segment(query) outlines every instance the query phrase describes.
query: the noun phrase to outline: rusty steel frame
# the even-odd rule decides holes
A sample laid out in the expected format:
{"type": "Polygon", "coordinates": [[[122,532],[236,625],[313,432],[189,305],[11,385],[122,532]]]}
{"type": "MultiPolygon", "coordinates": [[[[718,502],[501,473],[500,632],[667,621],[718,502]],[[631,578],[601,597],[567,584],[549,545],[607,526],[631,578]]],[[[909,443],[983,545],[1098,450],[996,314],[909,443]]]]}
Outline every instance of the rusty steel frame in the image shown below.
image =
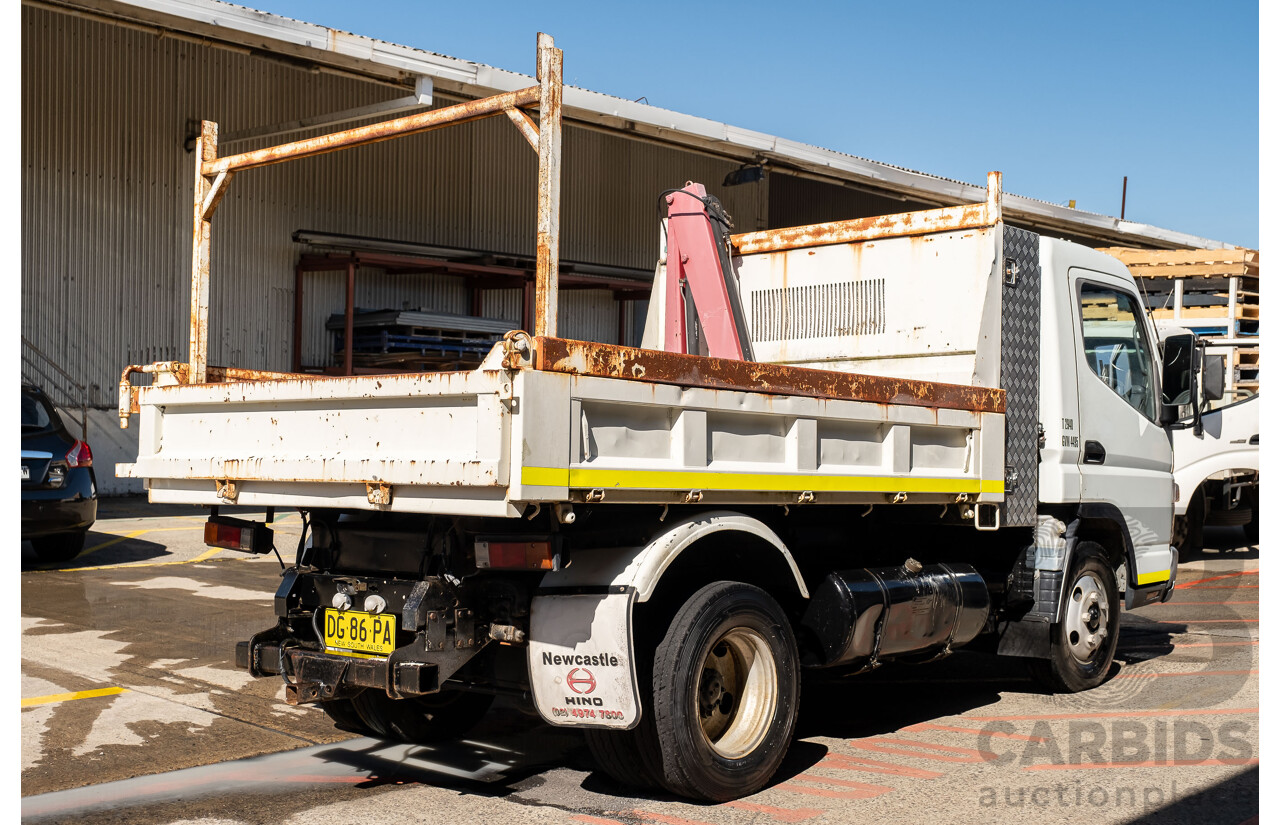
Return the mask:
{"type": "Polygon", "coordinates": [[[993,226],[1002,220],[1001,193],[1001,172],[991,172],[988,176],[987,199],[984,203],[966,205],[768,230],[732,235],[729,242],[742,255],[771,252],[808,247],[859,242],[884,238],[917,235],[993,226]]]}
{"type": "Polygon", "coordinates": [[[669,352],[540,336],[534,338],[535,370],[577,375],[626,379],[674,385],[784,395],[996,413],[1005,413],[1004,389],[885,377],[669,352]]]}
{"type": "Polygon", "coordinates": [[[561,118],[563,83],[563,53],[554,47],[551,36],[538,33],[538,78],[540,82],[540,127],[538,135],[539,168],[537,225],[535,334],[549,336],[557,335],[558,308],[559,238],[561,171],[561,118]]]}
{"type": "MultiPolygon", "coordinates": [[[[205,383],[211,376],[208,361],[208,323],[212,217],[236,172],[374,143],[505,114],[522,135],[539,151],[537,216],[536,327],[541,334],[555,335],[558,281],[563,54],[550,35],[539,32],[537,40],[538,85],[378,123],[219,158],[217,154],[218,124],[204,120],[195,144],[189,357],[184,383],[205,383]],[[522,107],[537,107],[539,116],[536,125],[522,107]]],[[[348,317],[347,351],[344,355],[349,370],[351,363],[350,321],[348,317]]],[[[122,383],[122,392],[129,373],[147,371],[130,366],[122,383]]],[[[348,303],[350,299],[352,273],[348,273],[348,303]]],[[[122,397],[122,426],[127,401],[122,397]]]]}

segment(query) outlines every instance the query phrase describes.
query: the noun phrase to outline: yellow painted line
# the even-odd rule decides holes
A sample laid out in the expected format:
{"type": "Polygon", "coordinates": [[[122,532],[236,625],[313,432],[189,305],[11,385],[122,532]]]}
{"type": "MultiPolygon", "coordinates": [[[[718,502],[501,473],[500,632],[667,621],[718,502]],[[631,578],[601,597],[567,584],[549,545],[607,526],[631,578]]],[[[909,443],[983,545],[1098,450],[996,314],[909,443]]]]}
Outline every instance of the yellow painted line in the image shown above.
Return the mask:
{"type": "Polygon", "coordinates": [[[84,691],[55,694],[22,699],[20,704],[23,708],[55,703],[120,694],[129,690],[121,687],[109,687],[84,691]]]}
{"type": "Polygon", "coordinates": [[[54,570],[38,570],[29,572],[72,572],[110,569],[115,570],[169,566],[195,563],[207,560],[220,553],[223,548],[210,548],[199,555],[190,559],[161,562],[141,563],[127,563],[112,565],[92,566],[65,568],[54,570]]]}
{"type": "Polygon", "coordinates": [[[524,467],[521,472],[521,483],[532,486],[564,486],[576,488],[689,490],[804,491],[825,492],[1004,493],[1004,481],[961,478],[905,478],[890,476],[857,476],[733,473],[705,471],[659,471],[599,469],[568,469],[524,467]]]}
{"type": "Polygon", "coordinates": [[[131,538],[136,538],[151,531],[147,529],[140,529],[125,534],[85,549],[77,556],[93,552],[102,548],[119,543],[131,538]]]}
{"type": "Polygon", "coordinates": [[[1166,570],[1147,573],[1138,573],[1136,579],[1136,583],[1140,586],[1168,581],[1170,577],[1170,570],[1166,570]]]}

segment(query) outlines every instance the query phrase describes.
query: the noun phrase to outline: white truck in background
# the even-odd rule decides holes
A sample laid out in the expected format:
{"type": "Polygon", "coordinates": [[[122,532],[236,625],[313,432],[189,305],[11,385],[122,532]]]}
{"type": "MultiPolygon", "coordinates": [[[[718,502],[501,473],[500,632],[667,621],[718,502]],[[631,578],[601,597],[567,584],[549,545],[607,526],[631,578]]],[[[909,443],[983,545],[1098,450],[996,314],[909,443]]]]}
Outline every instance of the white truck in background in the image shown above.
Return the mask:
{"type": "MultiPolygon", "coordinates": [[[[1224,399],[1224,375],[1227,359],[1221,354],[1213,351],[1216,343],[1197,339],[1193,359],[1193,386],[1191,392],[1195,402],[1182,406],[1180,420],[1172,426],[1176,499],[1172,542],[1184,556],[1203,549],[1205,526],[1239,526],[1248,545],[1258,544],[1260,488],[1259,417],[1260,404],[1257,393],[1232,400],[1224,399]]],[[[1161,336],[1192,334],[1172,321],[1156,323],[1161,336]]]]}
{"type": "Polygon", "coordinates": [[[1047,686],[1068,692],[1096,687],[1111,673],[1120,611],[1171,597],[1176,578],[1170,429],[1191,385],[1191,337],[1170,336],[1161,352],[1129,272],[1111,256],[1006,225],[994,172],[985,203],[734,236],[719,205],[695,184],[668,193],[668,247],[655,280],[649,350],[556,338],[560,53],[540,35],[540,86],[253,153],[217,158],[215,126],[206,122],[198,148],[191,362],[128,367],[121,382],[121,423],[138,418],[139,458],[118,472],[145,480],[151,501],[209,505],[208,543],[255,553],[273,549],[271,525],[229,516],[235,506],[299,509],[307,527],[275,597],[276,623],[237,646],[236,661],[256,676],[284,678],[288,702],[318,704],[345,728],[413,741],[458,736],[481,718],[496,693],[524,698],[551,725],[582,728],[601,769],[623,782],[707,800],[730,800],[763,788],[783,760],[795,729],[802,667],[861,673],[891,660],[932,661],[965,646],[1029,659],[1047,686]],[[505,114],[540,149],[537,334],[512,331],[473,372],[320,377],[207,366],[208,220],[233,172],[478,117],[505,114]],[[151,374],[151,386],[133,386],[135,373],[151,374]]]}

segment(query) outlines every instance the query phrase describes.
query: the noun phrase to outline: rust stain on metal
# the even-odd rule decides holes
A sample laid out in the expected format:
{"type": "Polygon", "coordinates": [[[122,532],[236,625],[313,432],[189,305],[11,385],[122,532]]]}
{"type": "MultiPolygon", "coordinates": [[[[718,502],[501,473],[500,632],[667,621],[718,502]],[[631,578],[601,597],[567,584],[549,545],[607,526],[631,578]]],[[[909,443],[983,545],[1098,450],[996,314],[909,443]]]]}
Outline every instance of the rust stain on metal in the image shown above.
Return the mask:
{"type": "Polygon", "coordinates": [[[732,235],[730,239],[739,254],[754,254],[817,246],[859,242],[881,238],[907,236],[990,226],[996,222],[987,203],[983,203],[841,221],[768,230],[732,235]]]}
{"type": "Polygon", "coordinates": [[[866,375],[674,353],[538,336],[536,342],[537,370],[602,377],[624,378],[673,385],[868,402],[999,413],[1005,412],[1005,392],[1000,389],[866,375]]]}
{"type": "Polygon", "coordinates": [[[196,157],[193,193],[193,238],[190,301],[189,357],[194,380],[199,382],[204,380],[208,349],[208,324],[211,235],[211,208],[206,211],[206,202],[215,205],[214,178],[203,171],[203,167],[217,157],[218,125],[208,120],[202,121],[200,134],[196,142],[195,153],[196,157]]]}
{"type": "Polygon", "coordinates": [[[204,163],[201,170],[205,176],[213,176],[225,171],[248,169],[382,141],[502,114],[506,109],[539,104],[541,87],[533,86],[527,88],[356,128],[216,159],[204,163]]]}

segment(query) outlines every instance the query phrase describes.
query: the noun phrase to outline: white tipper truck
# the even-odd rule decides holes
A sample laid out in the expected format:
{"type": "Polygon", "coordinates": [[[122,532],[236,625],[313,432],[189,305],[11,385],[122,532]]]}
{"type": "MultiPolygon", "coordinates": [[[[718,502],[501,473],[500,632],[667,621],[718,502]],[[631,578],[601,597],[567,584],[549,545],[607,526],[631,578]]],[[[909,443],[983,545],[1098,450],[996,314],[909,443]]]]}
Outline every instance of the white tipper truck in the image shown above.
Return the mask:
{"type": "Polygon", "coordinates": [[[669,194],[668,247],[655,279],[649,350],[555,338],[560,52],[540,39],[540,86],[427,113],[326,137],[218,159],[215,126],[206,122],[197,154],[191,362],[128,367],[121,383],[121,417],[139,425],[139,458],[117,472],[145,480],[151,501],[211,506],[205,539],[215,546],[270,553],[271,524],[230,517],[235,507],[298,509],[305,534],[275,596],[276,623],[237,646],[236,661],[256,676],[283,678],[290,703],[316,703],[345,727],[415,741],[458,736],[479,720],[498,693],[526,697],[549,725],[581,728],[601,769],[623,782],[707,800],[730,800],[763,788],[782,761],[793,735],[803,667],[854,673],[894,660],[935,660],[963,646],[1027,658],[1047,685],[1064,692],[1091,689],[1110,674],[1121,609],[1170,598],[1175,583],[1170,425],[1190,383],[1190,339],[1168,339],[1163,364],[1132,277],[1114,257],[1005,224],[996,174],[985,203],[733,236],[718,205],[694,184],[669,194]],[[475,371],[332,377],[268,373],[206,364],[208,221],[232,171],[512,110],[512,120],[541,151],[537,333],[510,332],[475,371]],[[133,386],[134,373],[151,374],[150,386],[133,386]],[[720,356],[727,340],[745,357],[720,356]]]}

